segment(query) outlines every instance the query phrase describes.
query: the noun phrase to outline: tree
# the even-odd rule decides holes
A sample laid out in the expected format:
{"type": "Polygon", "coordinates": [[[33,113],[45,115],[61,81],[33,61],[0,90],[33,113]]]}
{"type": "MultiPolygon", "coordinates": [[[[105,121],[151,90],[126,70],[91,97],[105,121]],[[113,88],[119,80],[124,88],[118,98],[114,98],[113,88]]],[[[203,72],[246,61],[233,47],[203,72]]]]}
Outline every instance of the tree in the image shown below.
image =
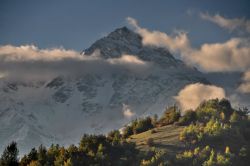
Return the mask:
{"type": "Polygon", "coordinates": [[[47,160],[47,152],[46,147],[45,147],[42,145],[40,145],[38,149],[38,161],[41,165],[45,165],[45,164],[47,160]]]}
{"type": "Polygon", "coordinates": [[[154,127],[152,123],[152,119],[149,117],[144,118],[146,119],[142,119],[138,120],[136,124],[133,129],[133,133],[136,134],[146,131],[153,128],[154,127]]]}
{"type": "Polygon", "coordinates": [[[32,149],[29,153],[28,155],[23,155],[25,156],[21,159],[20,164],[20,166],[26,166],[32,162],[30,161],[36,161],[38,158],[38,154],[36,149],[34,148],[32,148],[32,149]]]}
{"type": "Polygon", "coordinates": [[[166,125],[173,124],[173,123],[178,121],[180,117],[180,109],[179,111],[178,107],[174,106],[167,108],[166,109],[163,115],[159,121],[160,125],[166,125]]]}
{"type": "Polygon", "coordinates": [[[129,125],[130,126],[126,126],[125,128],[122,136],[125,138],[130,137],[128,136],[133,135],[133,127],[129,125]]]}
{"type": "Polygon", "coordinates": [[[191,123],[196,121],[197,119],[197,115],[195,111],[191,110],[187,110],[184,115],[180,118],[178,124],[181,125],[189,125],[191,123]]]}
{"type": "Polygon", "coordinates": [[[66,160],[68,161],[64,161],[64,166],[72,166],[72,162],[70,157],[69,159],[66,160]]]}
{"type": "Polygon", "coordinates": [[[19,152],[17,148],[17,143],[15,142],[13,142],[9,144],[4,151],[1,157],[0,161],[0,165],[3,166],[18,166],[18,160],[17,155],[18,157],[18,152],[19,152]]]}
{"type": "Polygon", "coordinates": [[[230,120],[228,120],[232,123],[234,123],[240,121],[241,117],[239,115],[235,110],[230,117],[230,120]]]}
{"type": "Polygon", "coordinates": [[[29,160],[27,155],[24,155],[21,159],[20,164],[19,162],[20,166],[27,166],[30,162],[30,160],[29,160]]]}
{"type": "Polygon", "coordinates": [[[108,133],[108,139],[109,139],[114,143],[118,143],[121,139],[122,136],[121,135],[119,131],[118,130],[114,130],[108,133]]]}
{"type": "Polygon", "coordinates": [[[55,157],[53,161],[54,161],[54,165],[57,166],[62,166],[64,163],[66,159],[66,149],[65,151],[64,147],[63,147],[59,149],[59,154],[55,157]]]}
{"type": "Polygon", "coordinates": [[[37,160],[38,158],[38,153],[36,149],[34,148],[32,148],[32,149],[28,155],[28,158],[32,161],[33,160],[37,160]]]}

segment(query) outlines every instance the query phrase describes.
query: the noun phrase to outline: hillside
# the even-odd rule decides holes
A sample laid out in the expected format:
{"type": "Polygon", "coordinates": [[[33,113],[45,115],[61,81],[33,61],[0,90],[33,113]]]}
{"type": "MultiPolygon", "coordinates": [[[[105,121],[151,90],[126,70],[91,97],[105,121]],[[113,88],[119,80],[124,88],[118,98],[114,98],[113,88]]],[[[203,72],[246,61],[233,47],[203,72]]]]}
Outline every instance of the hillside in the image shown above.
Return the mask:
{"type": "Polygon", "coordinates": [[[147,144],[147,140],[149,139],[153,139],[153,146],[154,148],[155,146],[156,150],[162,150],[166,151],[167,154],[171,154],[174,155],[184,149],[184,144],[179,139],[180,132],[182,131],[184,127],[182,126],[170,125],[166,125],[168,126],[159,127],[149,130],[145,132],[130,136],[128,139],[129,142],[134,142],[139,150],[146,151],[148,151],[152,146],[150,146],[147,144]]]}
{"type": "Polygon", "coordinates": [[[195,110],[190,110],[181,115],[180,110],[177,106],[168,107],[159,119],[156,115],[153,117],[146,117],[133,120],[120,131],[116,130],[111,131],[106,135],[94,135],[84,134],[77,145],[71,145],[67,147],[53,144],[49,147],[41,145],[37,148],[33,148],[29,153],[25,155],[19,160],[17,144],[13,142],[6,147],[0,159],[0,166],[7,166],[11,165],[22,166],[63,166],[103,165],[160,166],[166,165],[170,166],[246,166],[250,161],[250,125],[249,112],[247,108],[234,109],[228,100],[224,99],[212,99],[201,103],[195,110]]]}

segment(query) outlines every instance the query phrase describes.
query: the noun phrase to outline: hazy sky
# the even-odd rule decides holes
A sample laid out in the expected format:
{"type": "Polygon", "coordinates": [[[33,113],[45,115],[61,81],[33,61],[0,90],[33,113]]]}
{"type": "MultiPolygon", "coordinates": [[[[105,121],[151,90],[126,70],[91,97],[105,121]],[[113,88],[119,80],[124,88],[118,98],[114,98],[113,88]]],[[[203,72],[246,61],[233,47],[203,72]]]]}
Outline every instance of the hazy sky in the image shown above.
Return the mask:
{"type": "Polygon", "coordinates": [[[28,44],[33,44],[41,48],[63,47],[67,49],[74,49],[79,51],[90,46],[91,43],[110,32],[119,27],[126,25],[126,17],[132,17],[139,21],[141,26],[153,30],[157,30],[168,33],[172,33],[175,29],[187,31],[192,44],[196,47],[203,43],[207,43],[222,42],[228,40],[232,34],[212,23],[201,19],[199,13],[219,14],[228,18],[250,18],[250,1],[246,0],[213,0],[202,1],[196,0],[189,1],[185,0],[128,0],[124,1],[118,0],[44,0],[0,0],[0,45],[12,44],[16,46],[28,44]]]}

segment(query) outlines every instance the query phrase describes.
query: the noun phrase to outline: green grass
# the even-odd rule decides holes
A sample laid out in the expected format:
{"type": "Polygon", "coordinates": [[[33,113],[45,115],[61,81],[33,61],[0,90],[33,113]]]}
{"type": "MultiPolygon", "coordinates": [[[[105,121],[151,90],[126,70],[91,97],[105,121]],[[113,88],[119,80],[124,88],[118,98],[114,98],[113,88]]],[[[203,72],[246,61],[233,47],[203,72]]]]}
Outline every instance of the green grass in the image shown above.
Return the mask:
{"type": "Polygon", "coordinates": [[[142,150],[143,151],[147,151],[152,147],[154,147],[158,150],[163,150],[169,154],[175,154],[178,152],[179,152],[184,149],[184,145],[183,143],[179,141],[179,134],[181,130],[185,127],[179,126],[169,125],[167,126],[159,127],[142,133],[130,136],[130,138],[128,138],[128,142],[129,141],[136,143],[138,149],[142,150]],[[153,144],[151,147],[149,147],[146,142],[148,138],[152,138],[154,143],[153,144]],[[154,130],[157,132],[152,133],[152,130],[154,130]]]}

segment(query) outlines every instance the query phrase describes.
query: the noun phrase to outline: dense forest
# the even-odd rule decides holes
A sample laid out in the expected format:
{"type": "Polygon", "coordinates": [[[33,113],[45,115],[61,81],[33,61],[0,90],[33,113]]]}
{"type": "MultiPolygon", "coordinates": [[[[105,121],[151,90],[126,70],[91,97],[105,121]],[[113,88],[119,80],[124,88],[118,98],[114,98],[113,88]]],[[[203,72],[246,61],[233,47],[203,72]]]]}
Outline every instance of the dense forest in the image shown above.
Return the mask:
{"type": "Polygon", "coordinates": [[[0,162],[0,166],[71,166],[94,165],[133,165],[154,166],[158,165],[177,166],[228,166],[232,165],[243,166],[249,165],[250,161],[250,125],[249,112],[247,108],[240,108],[236,109],[232,108],[230,102],[225,99],[220,100],[215,99],[202,102],[195,110],[181,110],[176,106],[168,107],[161,117],[156,116],[142,118],[134,120],[130,123],[121,131],[115,130],[110,132],[106,135],[83,135],[78,145],[73,145],[66,147],[52,144],[49,148],[41,145],[37,148],[34,148],[27,154],[18,159],[18,152],[17,145],[14,141],[8,145],[1,156],[0,162]],[[150,130],[152,133],[157,132],[155,129],[168,125],[184,126],[182,131],[179,134],[179,141],[185,145],[183,150],[173,155],[167,153],[154,147],[154,139],[148,139],[145,143],[149,147],[147,151],[142,151],[138,149],[135,143],[131,142],[129,138],[133,135],[141,133],[150,130]]]}

